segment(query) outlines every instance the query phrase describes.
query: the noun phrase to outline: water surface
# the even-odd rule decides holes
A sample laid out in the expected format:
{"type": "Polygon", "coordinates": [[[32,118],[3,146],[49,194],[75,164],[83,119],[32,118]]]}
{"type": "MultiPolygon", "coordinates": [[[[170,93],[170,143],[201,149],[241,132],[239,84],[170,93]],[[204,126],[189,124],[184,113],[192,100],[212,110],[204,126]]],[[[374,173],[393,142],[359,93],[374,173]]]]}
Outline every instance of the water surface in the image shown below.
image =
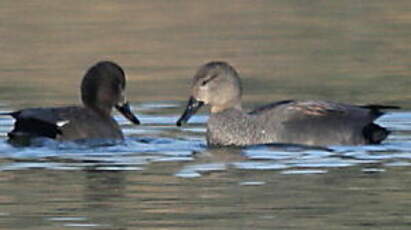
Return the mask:
{"type": "Polygon", "coordinates": [[[409,170],[411,165],[411,119],[409,86],[411,82],[410,1],[369,1],[206,1],[70,1],[40,1],[20,2],[5,0],[0,5],[0,51],[0,113],[25,107],[54,106],[78,103],[80,79],[88,67],[102,59],[114,60],[124,67],[128,78],[128,98],[143,125],[134,126],[118,114],[114,114],[127,137],[124,144],[112,146],[89,146],[51,141],[45,146],[17,148],[6,143],[7,132],[12,129],[13,119],[0,116],[0,229],[409,229],[411,222],[409,170]],[[377,121],[393,133],[381,146],[330,146],[329,150],[279,146],[255,146],[247,148],[206,148],[205,126],[208,116],[205,108],[184,127],[175,127],[175,122],[181,113],[188,97],[191,78],[198,66],[212,60],[225,60],[234,65],[241,74],[244,86],[244,103],[246,107],[253,107],[275,100],[290,99],[319,99],[361,104],[378,103],[402,106],[403,110],[391,111],[377,121]]]}

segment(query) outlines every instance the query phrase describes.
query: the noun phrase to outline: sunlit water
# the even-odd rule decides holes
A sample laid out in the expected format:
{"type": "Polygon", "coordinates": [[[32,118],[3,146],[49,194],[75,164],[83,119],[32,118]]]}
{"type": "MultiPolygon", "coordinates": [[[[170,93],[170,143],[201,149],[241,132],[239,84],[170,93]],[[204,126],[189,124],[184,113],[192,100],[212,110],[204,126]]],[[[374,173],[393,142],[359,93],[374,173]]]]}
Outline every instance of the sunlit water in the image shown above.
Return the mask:
{"type": "Polygon", "coordinates": [[[411,184],[409,180],[411,165],[411,120],[409,87],[411,83],[410,4],[407,0],[393,4],[389,1],[315,1],[309,2],[288,1],[231,1],[178,2],[158,1],[125,1],[119,2],[75,1],[71,4],[53,1],[27,2],[5,1],[0,9],[0,33],[2,37],[0,67],[0,113],[27,107],[56,106],[77,103],[79,82],[86,68],[100,59],[116,60],[128,74],[127,96],[143,125],[134,126],[118,114],[114,114],[126,137],[124,143],[102,146],[97,143],[63,143],[43,139],[37,146],[20,148],[9,145],[5,138],[13,126],[13,118],[0,115],[0,229],[316,229],[409,229],[411,225],[411,184]],[[382,145],[358,146],[329,146],[322,149],[280,145],[251,146],[246,148],[207,148],[205,140],[207,113],[204,108],[185,126],[176,128],[175,123],[183,110],[188,96],[191,77],[199,65],[214,59],[230,61],[243,77],[245,107],[253,107],[272,101],[292,98],[332,100],[356,104],[377,103],[399,105],[405,109],[389,112],[376,121],[393,132],[382,145]]]}
{"type": "MultiPolygon", "coordinates": [[[[347,167],[359,165],[364,165],[364,171],[385,171],[385,167],[407,166],[411,164],[411,145],[409,133],[411,129],[411,113],[405,112],[391,112],[379,119],[378,123],[392,131],[388,139],[382,145],[356,146],[330,146],[323,148],[284,145],[280,144],[253,146],[242,148],[207,148],[205,138],[207,115],[196,115],[187,127],[180,128],[175,126],[175,122],[179,114],[167,114],[152,116],[139,115],[139,117],[144,125],[140,126],[131,125],[128,121],[118,115],[116,118],[123,127],[123,131],[127,137],[125,141],[117,144],[102,145],[100,141],[89,141],[84,143],[62,142],[45,139],[34,142],[34,146],[26,147],[16,147],[9,144],[4,137],[0,145],[2,157],[13,161],[1,164],[0,171],[37,168],[72,170],[81,170],[88,166],[98,170],[143,170],[150,162],[191,162],[174,175],[180,177],[200,177],[203,173],[229,170],[230,168],[252,170],[274,170],[284,174],[300,174],[325,173],[332,168],[347,167]],[[221,152],[226,152],[230,155],[238,155],[234,161],[229,160],[203,164],[195,164],[195,158],[210,157],[221,152]],[[368,168],[375,163],[376,168],[368,168]]],[[[177,107],[179,104],[166,104],[157,103],[151,104],[134,105],[144,111],[156,112],[168,107],[177,107]]],[[[14,121],[11,117],[3,116],[0,121],[2,136],[12,129],[14,121]]]]}
{"type": "MultiPolygon", "coordinates": [[[[19,220],[28,214],[35,223],[29,223],[34,229],[49,226],[80,228],[114,229],[118,226],[157,228],[201,228],[205,225],[218,228],[243,228],[281,226],[289,227],[310,224],[314,228],[329,218],[339,220],[336,229],[342,223],[355,226],[376,226],[375,221],[362,216],[362,212],[368,208],[379,207],[384,210],[387,204],[402,198],[396,196],[409,191],[408,183],[400,178],[408,178],[411,161],[411,145],[409,133],[411,129],[411,113],[405,112],[390,113],[379,119],[379,123],[393,131],[389,139],[381,145],[365,146],[330,146],[328,150],[277,145],[242,148],[207,148],[204,140],[206,115],[196,116],[187,127],[177,128],[174,123],[179,114],[164,114],[164,108],[184,106],[177,103],[134,104],[143,126],[135,127],[119,116],[115,118],[120,122],[127,137],[125,143],[109,146],[89,146],[93,144],[63,143],[51,141],[40,143],[46,146],[20,148],[9,146],[3,137],[0,146],[2,157],[0,162],[2,208],[0,219],[4,226],[23,227],[19,220]],[[343,209],[353,209],[359,216],[354,218],[343,209]],[[318,224],[312,219],[302,220],[313,216],[320,219],[318,224]],[[364,193],[376,194],[375,198],[365,197],[364,193]],[[150,112],[159,114],[153,116],[143,115],[150,112]],[[340,199],[350,193],[352,198],[340,199]],[[223,222],[219,224],[212,219],[218,219],[223,222]],[[349,222],[343,215],[351,216],[349,222]],[[287,223],[295,218],[297,222],[287,223]]],[[[12,118],[2,118],[0,127],[3,135],[12,128],[12,118]]],[[[368,210],[376,215],[386,215],[383,210],[368,210]]],[[[407,213],[396,213],[401,217],[407,213]]],[[[398,208],[393,203],[389,207],[398,208]]]]}

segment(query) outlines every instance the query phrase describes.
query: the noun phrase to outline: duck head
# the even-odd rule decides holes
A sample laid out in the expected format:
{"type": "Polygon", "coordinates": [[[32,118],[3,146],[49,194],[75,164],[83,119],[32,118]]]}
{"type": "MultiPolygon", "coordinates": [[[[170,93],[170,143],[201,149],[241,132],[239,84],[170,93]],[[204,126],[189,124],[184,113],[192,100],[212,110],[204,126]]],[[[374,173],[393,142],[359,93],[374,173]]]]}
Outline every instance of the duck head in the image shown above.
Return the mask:
{"type": "Polygon", "coordinates": [[[126,78],[123,69],[116,63],[108,61],[103,61],[97,63],[89,69],[83,78],[81,85],[81,98],[84,105],[89,108],[104,115],[110,116],[113,108],[115,108],[124,116],[134,124],[138,124],[140,123],[136,116],[132,112],[129,104],[126,99],[125,93],[126,83],[126,78]]]}
{"type": "Polygon", "coordinates": [[[204,105],[210,105],[212,113],[217,113],[232,108],[236,108],[241,109],[241,97],[242,89],[240,79],[237,72],[232,66],[225,62],[209,62],[199,68],[196,74],[194,75],[191,87],[191,94],[185,110],[180,118],[177,122],[178,126],[188,121],[190,117],[194,114],[204,105]]]}

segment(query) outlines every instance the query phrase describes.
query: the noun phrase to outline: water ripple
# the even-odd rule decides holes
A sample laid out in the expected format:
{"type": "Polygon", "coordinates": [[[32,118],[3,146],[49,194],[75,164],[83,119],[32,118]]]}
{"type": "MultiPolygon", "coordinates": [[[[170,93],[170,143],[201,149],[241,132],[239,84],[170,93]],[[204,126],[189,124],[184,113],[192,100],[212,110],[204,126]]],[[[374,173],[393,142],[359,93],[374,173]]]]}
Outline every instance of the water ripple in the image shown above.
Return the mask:
{"type": "Polygon", "coordinates": [[[6,142],[7,131],[12,130],[13,120],[7,117],[0,117],[0,171],[7,170],[41,169],[64,170],[132,170],[137,171],[145,169],[146,165],[153,163],[182,162],[182,167],[174,176],[186,178],[192,178],[199,177],[212,172],[232,170],[271,171],[277,171],[283,174],[309,174],[326,173],[333,168],[340,168],[364,165],[363,172],[371,173],[382,172],[390,167],[406,167],[411,166],[411,112],[405,112],[391,113],[378,120],[380,124],[393,131],[387,141],[380,145],[352,146],[331,146],[327,149],[323,148],[307,148],[298,146],[274,145],[251,146],[246,148],[223,149],[224,151],[206,148],[205,138],[207,115],[194,116],[188,125],[182,128],[176,127],[174,123],[180,115],[171,113],[165,115],[163,110],[172,110],[178,107],[179,103],[167,102],[159,103],[148,103],[136,106],[138,115],[144,125],[136,126],[132,125],[122,116],[116,115],[115,119],[119,121],[127,138],[123,143],[111,143],[104,145],[98,142],[90,143],[57,142],[52,140],[46,140],[33,147],[16,148],[6,142]],[[210,159],[212,163],[195,163],[204,158],[210,159]],[[144,112],[159,113],[155,115],[145,115],[144,112]],[[378,165],[378,167],[370,167],[370,165],[378,165]]]}

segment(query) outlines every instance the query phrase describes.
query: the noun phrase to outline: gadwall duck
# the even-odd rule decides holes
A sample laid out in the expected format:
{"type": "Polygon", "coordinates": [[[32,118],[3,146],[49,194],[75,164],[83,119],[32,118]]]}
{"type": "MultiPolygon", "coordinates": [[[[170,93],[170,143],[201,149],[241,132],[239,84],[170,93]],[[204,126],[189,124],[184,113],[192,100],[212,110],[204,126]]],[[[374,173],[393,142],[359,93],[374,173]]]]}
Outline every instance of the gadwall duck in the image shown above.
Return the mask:
{"type": "Polygon", "coordinates": [[[14,112],[1,114],[4,115],[11,115],[15,120],[14,129],[8,134],[9,140],[13,143],[24,145],[28,145],[33,138],[44,137],[65,141],[70,141],[88,139],[123,139],[123,134],[117,122],[111,117],[113,106],[128,119],[135,124],[139,124],[139,121],[131,111],[129,104],[125,101],[125,94],[126,78],[123,70],[120,66],[113,62],[107,61],[103,61],[96,64],[90,68],[82,79],[81,88],[81,98],[83,106],[52,107],[50,108],[32,108],[24,109],[14,112]]]}
{"type": "Polygon", "coordinates": [[[352,145],[377,144],[384,140],[390,134],[388,130],[374,123],[375,120],[383,114],[379,109],[395,109],[399,107],[393,106],[371,105],[359,106],[322,101],[305,101],[285,100],[266,105],[249,112],[243,110],[241,102],[242,89],[239,75],[233,67],[224,62],[210,62],[200,67],[194,77],[191,88],[191,96],[184,112],[177,122],[178,127],[185,122],[204,104],[210,105],[211,113],[207,125],[207,144],[214,146],[239,146],[275,143],[283,143],[322,146],[335,145],[352,145]]]}

